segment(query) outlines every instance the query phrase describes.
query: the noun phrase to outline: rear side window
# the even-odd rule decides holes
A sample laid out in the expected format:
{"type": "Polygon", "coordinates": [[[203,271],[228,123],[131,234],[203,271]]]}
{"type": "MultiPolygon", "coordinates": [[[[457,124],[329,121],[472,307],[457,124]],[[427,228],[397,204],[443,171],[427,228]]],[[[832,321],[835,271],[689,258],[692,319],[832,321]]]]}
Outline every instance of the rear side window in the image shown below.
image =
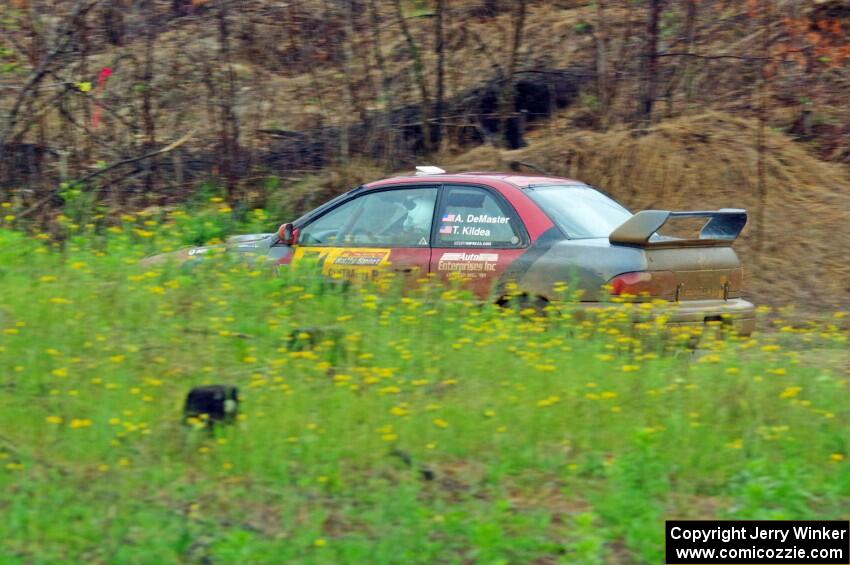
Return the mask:
{"type": "Polygon", "coordinates": [[[607,196],[587,186],[579,185],[529,187],[526,193],[555,223],[570,239],[607,238],[609,234],[632,216],[629,211],[607,196]]]}
{"type": "Polygon", "coordinates": [[[522,243],[521,231],[519,227],[519,221],[515,214],[494,195],[486,190],[478,187],[456,186],[446,186],[437,212],[436,247],[519,247],[522,243]]]}

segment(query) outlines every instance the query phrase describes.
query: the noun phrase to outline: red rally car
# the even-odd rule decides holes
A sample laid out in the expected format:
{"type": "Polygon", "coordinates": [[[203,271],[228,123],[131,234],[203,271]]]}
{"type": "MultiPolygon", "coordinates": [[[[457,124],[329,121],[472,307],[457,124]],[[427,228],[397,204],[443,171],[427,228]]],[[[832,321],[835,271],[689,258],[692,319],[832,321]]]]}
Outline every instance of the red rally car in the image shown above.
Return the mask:
{"type": "MultiPolygon", "coordinates": [[[[482,297],[500,300],[511,282],[527,296],[539,300],[554,300],[558,284],[581,290],[581,305],[590,306],[611,301],[612,294],[634,296],[636,300],[662,299],[671,303],[670,323],[701,323],[714,320],[726,321],[742,334],[750,334],[755,326],[753,305],[742,298],[743,268],[731,245],[746,224],[747,212],[737,209],[682,212],[647,210],[633,214],[606,195],[584,183],[564,178],[483,172],[448,174],[435,167],[417,167],[417,175],[391,178],[362,185],[339,196],[290,223],[283,224],[276,234],[237,236],[227,241],[229,250],[255,253],[279,265],[311,261],[318,263],[326,276],[368,280],[385,271],[454,275],[482,297]],[[667,222],[681,218],[698,218],[703,224],[697,237],[674,237],[657,233],[667,222]]],[[[204,254],[206,247],[183,251],[183,258],[204,254]]]]}

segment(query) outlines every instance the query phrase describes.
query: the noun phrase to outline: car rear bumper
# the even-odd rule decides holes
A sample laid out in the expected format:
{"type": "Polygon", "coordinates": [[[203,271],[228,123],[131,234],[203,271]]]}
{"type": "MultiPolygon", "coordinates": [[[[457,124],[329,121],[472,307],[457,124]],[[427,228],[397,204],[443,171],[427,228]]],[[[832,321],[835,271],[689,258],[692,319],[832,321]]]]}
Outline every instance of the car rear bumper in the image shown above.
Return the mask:
{"type": "MultiPolygon", "coordinates": [[[[753,333],[756,324],[755,315],[755,308],[753,304],[743,299],[732,299],[728,300],[697,300],[663,304],[653,308],[649,316],[655,319],[664,316],[666,326],[686,326],[701,325],[711,322],[718,322],[733,329],[738,335],[747,336],[753,333]]],[[[603,303],[581,303],[581,307],[589,312],[598,311],[603,303]]],[[[608,307],[617,305],[612,303],[604,305],[608,307]]]]}
{"type": "Polygon", "coordinates": [[[681,302],[671,305],[668,324],[689,325],[706,323],[712,321],[718,321],[733,328],[740,335],[749,336],[755,329],[755,308],[753,304],[743,299],[732,299],[728,300],[700,300],[681,302]]]}

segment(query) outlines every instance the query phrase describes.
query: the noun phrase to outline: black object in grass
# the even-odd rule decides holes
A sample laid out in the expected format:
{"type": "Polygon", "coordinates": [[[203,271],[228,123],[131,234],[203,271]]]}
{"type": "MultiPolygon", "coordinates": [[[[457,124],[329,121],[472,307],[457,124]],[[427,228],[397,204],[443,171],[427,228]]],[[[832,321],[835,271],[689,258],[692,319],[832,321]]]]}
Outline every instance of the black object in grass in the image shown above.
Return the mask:
{"type": "Polygon", "coordinates": [[[238,389],[231,385],[209,385],[192,388],[186,398],[184,409],[184,422],[194,418],[206,423],[207,427],[211,427],[216,423],[230,423],[236,420],[238,409],[238,389]]]}

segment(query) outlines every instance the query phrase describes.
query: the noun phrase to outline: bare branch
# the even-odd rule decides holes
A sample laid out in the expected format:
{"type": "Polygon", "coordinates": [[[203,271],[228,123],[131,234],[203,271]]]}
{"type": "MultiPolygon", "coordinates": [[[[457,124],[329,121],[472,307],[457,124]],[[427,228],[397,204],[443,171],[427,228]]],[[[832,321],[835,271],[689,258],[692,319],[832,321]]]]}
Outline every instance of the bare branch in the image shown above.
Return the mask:
{"type": "Polygon", "coordinates": [[[139,156],[118,161],[78,179],[72,182],[76,184],[82,184],[113,169],[126,165],[138,162],[158,156],[169,152],[179,147],[189,140],[195,132],[195,128],[182,137],[168,145],[160,149],[139,156]]]}
{"type": "Polygon", "coordinates": [[[729,59],[749,61],[762,61],[771,59],[771,57],[745,56],[721,54],[717,55],[703,55],[695,53],[685,52],[667,52],[663,53],[658,53],[657,57],[671,57],[678,56],[709,60],[714,60],[729,59]]]}
{"type": "Polygon", "coordinates": [[[56,44],[33,71],[19,93],[6,118],[6,122],[0,131],[0,162],[3,159],[7,142],[17,124],[20,111],[23,106],[43,79],[50,74],[52,65],[62,56],[68,53],[74,42],[73,32],[79,18],[83,17],[101,1],[99,0],[79,0],[74,9],[56,33],[58,38],[56,44]]]}
{"type": "MultiPolygon", "coordinates": [[[[109,165],[71,182],[71,184],[82,184],[117,168],[145,160],[167,153],[176,149],[188,141],[195,134],[195,128],[179,139],[164,147],[137,157],[129,158],[117,161],[109,165]]],[[[58,189],[55,189],[38,201],[29,208],[18,215],[20,219],[28,216],[50,200],[54,195],[58,193],[58,189]]]]}

